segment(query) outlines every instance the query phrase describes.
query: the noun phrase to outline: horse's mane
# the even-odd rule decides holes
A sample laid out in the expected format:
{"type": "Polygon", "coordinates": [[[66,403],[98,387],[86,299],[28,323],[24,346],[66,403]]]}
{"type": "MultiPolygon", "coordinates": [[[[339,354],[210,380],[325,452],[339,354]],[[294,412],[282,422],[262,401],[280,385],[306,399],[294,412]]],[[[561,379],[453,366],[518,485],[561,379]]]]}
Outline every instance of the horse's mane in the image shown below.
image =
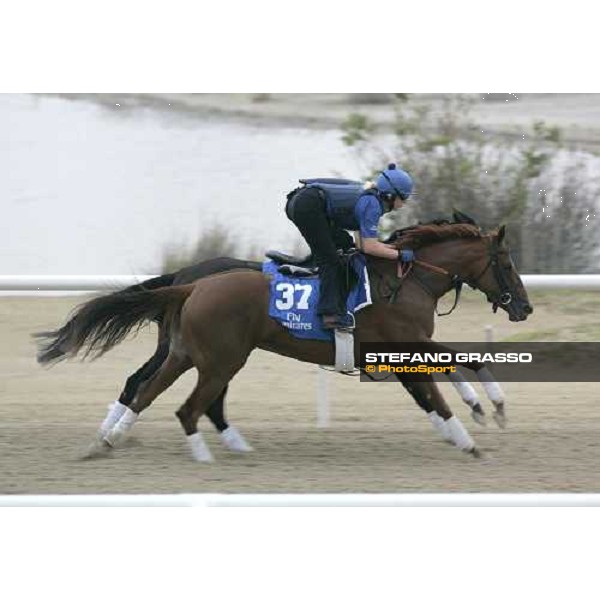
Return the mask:
{"type": "Polygon", "coordinates": [[[417,249],[437,243],[454,239],[461,239],[468,238],[477,239],[481,238],[485,235],[478,226],[465,223],[445,223],[441,224],[422,224],[402,230],[398,234],[395,241],[395,246],[400,249],[405,248],[417,249]]]}

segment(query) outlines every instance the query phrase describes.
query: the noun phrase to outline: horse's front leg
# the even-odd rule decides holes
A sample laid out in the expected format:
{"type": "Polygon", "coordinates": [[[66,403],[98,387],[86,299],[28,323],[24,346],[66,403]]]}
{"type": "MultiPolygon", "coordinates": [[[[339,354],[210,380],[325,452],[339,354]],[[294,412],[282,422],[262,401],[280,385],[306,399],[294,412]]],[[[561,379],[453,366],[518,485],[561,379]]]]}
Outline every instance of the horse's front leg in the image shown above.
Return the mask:
{"type": "Polygon", "coordinates": [[[475,369],[477,377],[485,391],[487,396],[494,406],[495,410],[492,416],[495,421],[500,428],[505,428],[507,423],[505,408],[505,395],[500,385],[486,366],[482,363],[477,363],[478,367],[475,369]]]}
{"type": "Polygon", "coordinates": [[[443,426],[444,432],[440,431],[442,435],[447,436],[450,441],[460,449],[476,457],[480,457],[480,452],[476,447],[475,443],[458,417],[453,414],[431,376],[423,375],[416,379],[410,378],[410,380],[400,379],[417,403],[420,405],[424,404],[432,408],[435,412],[443,421],[443,426]]]}
{"type": "MultiPolygon", "coordinates": [[[[494,412],[491,416],[500,428],[506,428],[505,399],[505,395],[500,385],[491,372],[484,363],[477,361],[461,363],[461,366],[474,372],[482,386],[488,398],[491,402],[494,408],[494,412]]],[[[479,422],[476,413],[478,410],[483,417],[483,410],[480,404],[478,409],[473,406],[472,418],[479,422]]],[[[464,378],[458,371],[451,376],[457,375],[464,379],[464,378]]]]}
{"type": "MultiPolygon", "coordinates": [[[[463,400],[471,409],[471,416],[475,422],[483,426],[487,425],[484,411],[477,393],[472,384],[457,370],[453,373],[446,373],[445,375],[452,384],[463,400]]],[[[452,349],[432,340],[427,342],[430,347],[432,353],[453,353],[452,349]]],[[[462,365],[469,369],[475,370],[473,365],[476,364],[480,367],[484,365],[480,363],[470,363],[462,365]]]]}
{"type": "Polygon", "coordinates": [[[432,406],[431,398],[431,394],[426,390],[421,387],[413,386],[411,382],[403,381],[399,374],[396,377],[413,398],[418,406],[426,413],[429,420],[434,428],[445,441],[452,444],[454,443],[443,419],[432,406]]]}
{"type": "MultiPolygon", "coordinates": [[[[492,403],[495,410],[492,416],[499,427],[504,428],[506,425],[505,406],[505,396],[501,387],[484,363],[477,361],[470,361],[472,362],[460,363],[462,367],[475,372],[487,396],[492,403]]],[[[448,377],[456,387],[465,402],[471,406],[472,410],[471,416],[477,422],[481,424],[485,424],[485,419],[483,410],[473,386],[469,384],[463,376],[458,372],[448,375],[448,377]]],[[[450,353],[454,355],[456,351],[449,347],[437,342],[431,341],[432,346],[436,352],[443,352],[450,353]]]]}
{"type": "Polygon", "coordinates": [[[485,426],[487,425],[485,413],[475,389],[471,383],[467,381],[460,371],[456,370],[455,372],[445,374],[448,379],[452,384],[463,400],[471,409],[471,416],[474,421],[480,425],[485,426]]]}

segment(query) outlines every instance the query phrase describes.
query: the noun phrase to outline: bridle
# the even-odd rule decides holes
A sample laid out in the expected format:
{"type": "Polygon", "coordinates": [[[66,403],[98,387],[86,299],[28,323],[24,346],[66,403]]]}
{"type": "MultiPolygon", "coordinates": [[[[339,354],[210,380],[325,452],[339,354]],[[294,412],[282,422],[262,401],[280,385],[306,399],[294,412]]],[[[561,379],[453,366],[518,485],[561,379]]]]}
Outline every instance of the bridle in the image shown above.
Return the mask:
{"type": "Polygon", "coordinates": [[[499,244],[496,237],[491,237],[491,242],[488,247],[488,262],[478,276],[470,280],[464,280],[472,289],[480,289],[479,283],[481,279],[491,266],[493,275],[500,290],[499,293],[492,295],[486,293],[488,301],[492,303],[493,312],[496,313],[500,305],[507,306],[513,302],[514,293],[503,272],[499,264],[499,244]]]}
{"type": "Polygon", "coordinates": [[[399,284],[393,291],[388,303],[394,303],[402,283],[410,273],[418,284],[430,295],[436,299],[436,295],[414,270],[411,265],[420,267],[434,273],[449,277],[451,281],[451,286],[446,292],[455,289],[455,299],[453,305],[447,312],[439,313],[435,307],[436,316],[446,316],[452,313],[458,305],[464,282],[473,289],[480,289],[480,280],[491,267],[497,284],[500,289],[499,293],[493,295],[486,293],[486,297],[492,305],[493,312],[496,313],[500,305],[507,306],[513,302],[514,294],[499,264],[499,244],[496,236],[490,236],[490,242],[488,246],[488,261],[482,270],[476,277],[463,279],[457,274],[453,274],[443,268],[415,258],[404,272],[399,264],[399,284]]]}

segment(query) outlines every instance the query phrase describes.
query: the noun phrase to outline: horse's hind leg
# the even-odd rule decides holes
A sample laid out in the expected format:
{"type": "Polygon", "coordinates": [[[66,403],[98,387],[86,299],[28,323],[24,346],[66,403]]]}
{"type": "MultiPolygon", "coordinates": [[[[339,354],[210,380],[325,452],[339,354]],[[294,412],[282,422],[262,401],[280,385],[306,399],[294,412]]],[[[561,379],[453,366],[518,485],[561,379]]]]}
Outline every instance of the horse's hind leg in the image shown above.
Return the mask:
{"type": "Polygon", "coordinates": [[[228,386],[226,386],[218,397],[207,410],[206,415],[220,434],[221,440],[224,446],[231,451],[243,453],[252,451],[253,449],[248,443],[236,427],[228,423],[225,417],[224,410],[225,399],[228,391],[228,386]]]}
{"type": "Polygon", "coordinates": [[[154,376],[142,384],[137,395],[122,416],[101,441],[93,445],[88,453],[88,457],[93,457],[105,454],[111,449],[120,444],[127,435],[137,420],[141,412],[150,405],[157,396],[165,390],[182,374],[193,366],[190,360],[186,355],[171,352],[154,376]]]}
{"type": "MultiPolygon", "coordinates": [[[[102,440],[121,418],[133,401],[141,386],[155,374],[164,362],[169,353],[169,343],[166,339],[158,345],[154,355],[141,367],[129,377],[119,399],[109,406],[108,412],[98,431],[97,438],[102,440]]],[[[227,391],[227,386],[221,394],[209,408],[206,415],[219,433],[224,446],[233,452],[251,452],[253,449],[237,428],[229,423],[225,417],[224,404],[227,391]]]]}
{"type": "Polygon", "coordinates": [[[125,386],[119,398],[114,403],[109,406],[109,410],[99,429],[98,434],[99,439],[103,439],[125,413],[127,407],[130,406],[142,384],[153,376],[164,362],[169,353],[169,344],[166,340],[159,343],[153,356],[141,367],[127,379],[125,386]]]}
{"type": "MultiPolygon", "coordinates": [[[[158,344],[154,354],[147,362],[128,378],[119,398],[108,407],[108,413],[99,428],[97,436],[99,440],[103,439],[120,419],[134,400],[142,384],[154,376],[169,354],[170,340],[160,329],[158,344]]],[[[227,388],[223,392],[206,413],[207,417],[218,431],[226,448],[236,452],[249,452],[253,450],[236,427],[226,421],[224,411],[224,404],[227,388]]]]}
{"type": "Polygon", "coordinates": [[[194,459],[199,462],[208,462],[212,461],[212,456],[201,434],[198,430],[197,425],[199,419],[207,410],[214,401],[222,394],[228,383],[227,379],[209,374],[205,379],[199,374],[199,380],[194,390],[183,405],[176,411],[176,415],[180,421],[186,435],[187,441],[194,459]]]}

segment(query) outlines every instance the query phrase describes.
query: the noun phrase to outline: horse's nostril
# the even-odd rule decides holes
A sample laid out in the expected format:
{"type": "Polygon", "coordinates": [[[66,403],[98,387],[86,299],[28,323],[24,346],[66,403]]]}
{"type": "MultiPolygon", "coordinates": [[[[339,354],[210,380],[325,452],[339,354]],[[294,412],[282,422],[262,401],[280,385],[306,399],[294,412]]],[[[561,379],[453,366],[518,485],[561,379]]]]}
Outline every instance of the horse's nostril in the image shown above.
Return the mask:
{"type": "Polygon", "coordinates": [[[527,314],[531,314],[533,312],[533,308],[530,304],[526,304],[524,307],[524,309],[527,314]]]}

